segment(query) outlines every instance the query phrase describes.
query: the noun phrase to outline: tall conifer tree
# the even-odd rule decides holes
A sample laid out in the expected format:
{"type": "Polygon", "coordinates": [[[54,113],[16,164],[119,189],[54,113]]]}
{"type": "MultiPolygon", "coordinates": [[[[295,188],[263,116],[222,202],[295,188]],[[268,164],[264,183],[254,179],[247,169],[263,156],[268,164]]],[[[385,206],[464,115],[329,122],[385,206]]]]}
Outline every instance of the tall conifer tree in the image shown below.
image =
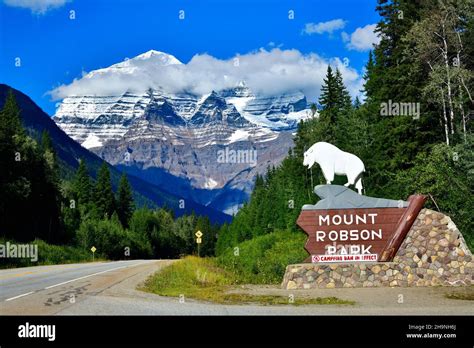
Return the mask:
{"type": "Polygon", "coordinates": [[[126,175],[127,174],[123,173],[120,180],[118,188],[117,211],[119,219],[123,227],[128,227],[129,221],[133,213],[134,208],[134,204],[132,195],[132,191],[126,175]]]}
{"type": "Polygon", "coordinates": [[[97,181],[94,192],[94,197],[97,208],[98,213],[101,218],[103,217],[110,218],[115,210],[115,200],[114,195],[111,184],[110,176],[110,172],[107,163],[104,162],[99,170],[97,181]]]}
{"type": "Polygon", "coordinates": [[[79,165],[78,169],[77,169],[73,184],[75,193],[76,193],[79,204],[88,204],[91,200],[92,187],[86,164],[84,159],[81,159],[79,165]]]}

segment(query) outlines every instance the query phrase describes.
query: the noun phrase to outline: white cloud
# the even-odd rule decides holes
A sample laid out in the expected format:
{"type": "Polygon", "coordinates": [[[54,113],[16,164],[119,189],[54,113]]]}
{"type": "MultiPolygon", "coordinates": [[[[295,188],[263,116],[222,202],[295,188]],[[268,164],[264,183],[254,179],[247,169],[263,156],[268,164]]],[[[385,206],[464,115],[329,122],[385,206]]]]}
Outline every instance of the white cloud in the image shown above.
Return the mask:
{"type": "Polygon", "coordinates": [[[342,19],[335,19],[330,21],[315,23],[306,23],[303,32],[309,35],[316,34],[320,34],[327,33],[332,34],[334,31],[342,29],[345,27],[346,23],[347,22],[342,19]]]}
{"type": "Polygon", "coordinates": [[[284,46],[284,45],[285,44],[281,43],[278,44],[272,41],[270,41],[267,45],[267,47],[272,48],[280,48],[284,46]]]}
{"type": "Polygon", "coordinates": [[[350,41],[350,35],[344,31],[342,32],[341,33],[341,37],[343,41],[343,42],[347,42],[350,41]]]}
{"type": "Polygon", "coordinates": [[[374,44],[378,44],[380,41],[380,37],[374,32],[376,28],[376,24],[370,24],[363,27],[358,27],[350,36],[344,32],[341,33],[342,40],[347,43],[346,47],[351,50],[366,51],[372,49],[374,44]]]}
{"type": "Polygon", "coordinates": [[[30,9],[32,13],[40,15],[40,14],[44,14],[48,11],[52,9],[62,7],[66,3],[73,0],[4,0],[5,5],[13,7],[16,7],[30,9]]]}
{"type": "Polygon", "coordinates": [[[55,101],[73,95],[119,95],[127,91],[140,93],[145,91],[149,88],[161,88],[169,93],[186,92],[200,95],[236,86],[241,81],[245,81],[246,85],[255,93],[270,95],[299,90],[306,94],[308,100],[313,101],[317,100],[322,82],[329,64],[340,69],[347,87],[353,96],[358,95],[362,85],[361,75],[354,69],[346,65],[337,58],[325,59],[314,53],[304,55],[297,50],[282,50],[277,47],[269,51],[264,49],[236,56],[226,60],[219,59],[207,54],[196,55],[186,64],[175,64],[163,66],[147,60],[129,60],[128,69],[105,69],[98,72],[86,74],[67,85],[62,85],[49,92],[55,101]]]}

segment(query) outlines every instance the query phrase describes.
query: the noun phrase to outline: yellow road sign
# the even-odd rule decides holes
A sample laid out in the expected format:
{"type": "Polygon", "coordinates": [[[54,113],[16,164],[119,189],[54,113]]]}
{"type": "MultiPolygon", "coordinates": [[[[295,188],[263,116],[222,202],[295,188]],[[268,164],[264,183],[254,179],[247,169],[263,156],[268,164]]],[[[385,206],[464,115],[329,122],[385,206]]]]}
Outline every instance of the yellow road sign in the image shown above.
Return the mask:
{"type": "Polygon", "coordinates": [[[196,241],[197,244],[201,244],[202,243],[202,239],[201,238],[197,238],[196,241]]]}
{"type": "Polygon", "coordinates": [[[201,238],[203,235],[203,234],[199,229],[195,234],[195,235],[197,238],[201,238]]]}
{"type": "Polygon", "coordinates": [[[97,249],[94,247],[96,246],[92,246],[92,248],[90,249],[94,254],[97,249]]]}

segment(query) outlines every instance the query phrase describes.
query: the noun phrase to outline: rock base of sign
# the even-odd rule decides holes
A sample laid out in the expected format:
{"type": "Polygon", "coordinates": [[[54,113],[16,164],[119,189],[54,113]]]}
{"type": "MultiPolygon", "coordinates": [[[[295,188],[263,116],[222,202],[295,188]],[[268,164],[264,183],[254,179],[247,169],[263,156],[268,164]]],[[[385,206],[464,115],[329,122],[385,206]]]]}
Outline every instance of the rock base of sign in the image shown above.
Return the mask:
{"type": "Polygon", "coordinates": [[[427,209],[423,209],[418,216],[407,235],[392,262],[358,263],[323,263],[313,264],[309,263],[288,265],[282,283],[282,288],[289,289],[331,288],[348,287],[383,287],[442,286],[464,286],[473,284],[474,263],[472,254],[469,250],[462,235],[449,217],[441,213],[427,209]]]}

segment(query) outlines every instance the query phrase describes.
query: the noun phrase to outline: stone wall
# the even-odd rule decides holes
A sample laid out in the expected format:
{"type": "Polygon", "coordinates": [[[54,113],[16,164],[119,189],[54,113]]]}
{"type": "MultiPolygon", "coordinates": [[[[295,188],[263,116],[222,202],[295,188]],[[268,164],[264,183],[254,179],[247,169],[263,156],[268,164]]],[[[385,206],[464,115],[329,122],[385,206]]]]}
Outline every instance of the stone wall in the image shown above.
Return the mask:
{"type": "Polygon", "coordinates": [[[288,265],[281,286],[286,289],[301,289],[318,288],[399,286],[403,287],[412,286],[450,286],[471,285],[474,266],[472,254],[469,250],[462,235],[449,217],[441,213],[427,209],[423,209],[411,228],[392,262],[341,264],[343,263],[315,264],[311,263],[288,265]]]}

